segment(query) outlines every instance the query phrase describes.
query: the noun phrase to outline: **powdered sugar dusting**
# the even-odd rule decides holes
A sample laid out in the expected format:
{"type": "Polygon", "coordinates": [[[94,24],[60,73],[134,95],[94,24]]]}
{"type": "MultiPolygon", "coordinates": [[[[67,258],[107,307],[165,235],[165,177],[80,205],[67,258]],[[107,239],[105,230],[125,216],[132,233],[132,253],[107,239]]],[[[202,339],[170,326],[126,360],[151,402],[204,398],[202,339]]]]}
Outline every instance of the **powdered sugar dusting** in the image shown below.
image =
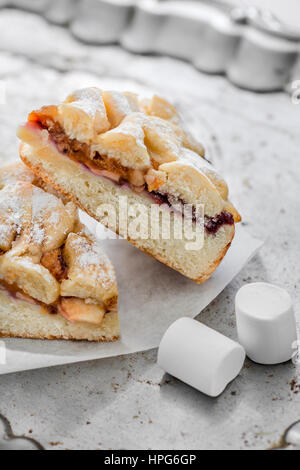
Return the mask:
{"type": "Polygon", "coordinates": [[[23,163],[19,162],[20,163],[13,164],[3,168],[1,168],[0,173],[0,188],[2,189],[4,186],[17,183],[19,181],[32,183],[34,180],[34,175],[23,163]]]}
{"type": "Polygon", "coordinates": [[[0,270],[0,278],[9,283],[14,282],[23,291],[28,273],[33,277],[26,287],[26,293],[39,300],[48,304],[55,302],[62,293],[62,280],[56,277],[56,268],[67,269],[68,281],[72,282],[72,275],[75,275],[75,288],[71,295],[76,297],[77,293],[79,298],[91,298],[91,292],[95,293],[95,298],[102,304],[103,290],[116,289],[115,275],[112,265],[91,234],[84,230],[78,223],[76,206],[70,202],[64,206],[62,200],[29,183],[19,182],[14,185],[7,185],[0,192],[0,249],[6,253],[2,255],[3,263],[0,270]],[[70,241],[70,254],[66,253],[68,241],[70,241]],[[22,275],[13,277],[16,270],[17,274],[21,269],[22,275]]]}
{"type": "Polygon", "coordinates": [[[0,226],[0,245],[1,247],[5,246],[10,238],[10,233],[11,235],[12,228],[10,225],[3,223],[1,223],[0,226]]]}
{"type": "Polygon", "coordinates": [[[111,127],[107,117],[106,107],[105,107],[103,99],[101,90],[94,88],[85,88],[74,93],[67,101],[67,107],[69,102],[71,106],[76,107],[81,110],[89,116],[92,122],[92,126],[96,134],[107,131],[111,127]]]}
{"type": "MultiPolygon", "coordinates": [[[[10,240],[13,239],[15,234],[20,234],[22,227],[22,221],[24,213],[24,201],[19,192],[14,190],[14,185],[7,185],[0,193],[0,217],[1,221],[0,230],[0,241],[2,248],[8,245],[10,240]]],[[[17,184],[17,190],[20,188],[17,184]]]]}
{"type": "MultiPolygon", "coordinates": [[[[58,211],[61,205],[63,206],[62,202],[54,196],[50,194],[45,192],[39,188],[33,186],[32,203],[32,239],[33,243],[42,244],[45,238],[44,223],[50,223],[52,217],[58,224],[60,216],[58,211]],[[45,220],[45,215],[49,213],[50,209],[52,212],[48,220],[45,220]]],[[[49,232],[46,236],[50,237],[49,232]]]]}
{"type": "Polygon", "coordinates": [[[109,96],[111,99],[111,105],[113,102],[114,108],[115,106],[115,111],[117,111],[125,117],[127,115],[132,111],[129,102],[127,98],[123,93],[116,91],[112,91],[105,93],[104,97],[105,96],[109,96]]]}
{"type": "MultiPolygon", "coordinates": [[[[155,166],[153,162],[157,165],[173,161],[180,160],[186,149],[189,145],[189,140],[176,110],[169,102],[155,95],[151,100],[139,101],[137,96],[130,93],[115,91],[102,91],[96,88],[85,88],[70,95],[60,109],[63,116],[65,106],[81,108],[91,119],[84,127],[75,119],[70,131],[69,125],[64,126],[66,134],[71,138],[76,138],[90,144],[90,154],[92,159],[96,152],[110,158],[118,160],[122,166],[143,171],[155,166]],[[95,120],[97,113],[105,116],[108,127],[103,126],[104,120],[96,133],[90,132],[90,127],[95,130],[95,120]]],[[[196,149],[198,144],[194,142],[194,155],[200,162],[201,158],[196,149]]],[[[187,158],[185,162],[200,171],[199,167],[187,158]]],[[[205,172],[209,178],[208,171],[205,172]]]]}
{"type": "Polygon", "coordinates": [[[96,282],[100,284],[105,288],[110,288],[114,281],[114,270],[108,258],[99,246],[95,240],[92,240],[90,235],[83,232],[82,233],[89,236],[90,240],[81,235],[72,239],[72,247],[78,253],[74,263],[82,269],[82,276],[91,276],[94,280],[96,282]]]}
{"type": "Polygon", "coordinates": [[[174,159],[178,160],[182,151],[182,142],[180,138],[175,131],[175,127],[167,121],[164,120],[158,117],[149,117],[145,119],[144,127],[146,135],[153,146],[160,148],[162,153],[167,153],[174,159]]]}
{"type": "Polygon", "coordinates": [[[100,90],[93,88],[87,88],[75,91],[72,96],[75,100],[71,104],[81,109],[94,119],[100,107],[100,109],[104,110],[104,105],[101,94],[100,90]]]}
{"type": "Polygon", "coordinates": [[[63,203],[57,198],[53,195],[48,193],[37,187],[33,187],[32,204],[32,216],[34,220],[43,219],[45,215],[45,211],[47,211],[52,208],[53,210],[57,209],[61,206],[62,208],[63,203]]]}
{"type": "Polygon", "coordinates": [[[129,118],[125,118],[122,124],[119,128],[120,132],[125,135],[132,136],[135,140],[137,146],[147,150],[146,146],[144,142],[145,137],[143,129],[144,118],[143,114],[139,113],[133,113],[129,118]]]}
{"type": "Polygon", "coordinates": [[[60,219],[60,214],[57,212],[53,211],[48,220],[50,224],[54,225],[59,223],[60,219]]]}
{"type": "Polygon", "coordinates": [[[60,222],[63,222],[62,217],[70,217],[61,200],[50,194],[26,182],[19,182],[14,185],[6,185],[0,192],[0,245],[5,251],[10,249],[13,241],[18,235],[26,237],[28,246],[32,243],[35,246],[49,245],[49,243],[57,234],[58,228],[61,229],[60,222]]]}
{"type": "Polygon", "coordinates": [[[179,161],[192,167],[209,178],[209,179],[213,178],[215,180],[220,182],[220,184],[224,183],[223,179],[216,170],[213,165],[203,158],[191,150],[185,148],[183,152],[180,156],[179,161]]]}

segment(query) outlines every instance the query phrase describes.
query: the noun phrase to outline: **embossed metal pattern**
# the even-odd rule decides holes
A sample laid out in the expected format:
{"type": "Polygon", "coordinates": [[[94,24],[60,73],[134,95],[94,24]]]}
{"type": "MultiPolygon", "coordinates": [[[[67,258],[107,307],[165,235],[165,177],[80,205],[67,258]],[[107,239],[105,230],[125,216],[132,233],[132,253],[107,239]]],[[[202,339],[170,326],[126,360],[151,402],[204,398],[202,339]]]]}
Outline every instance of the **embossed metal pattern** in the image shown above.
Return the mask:
{"type": "Polygon", "coordinates": [[[7,418],[0,414],[0,451],[5,450],[44,450],[43,446],[35,440],[31,438],[24,436],[18,436],[14,434],[10,423],[7,418]]]}
{"type": "Polygon", "coordinates": [[[243,8],[232,6],[219,0],[179,1],[137,0],[0,0],[0,7],[10,6],[23,8],[43,14],[49,20],[61,25],[69,25],[72,33],[79,39],[87,43],[98,44],[120,43],[125,48],[135,53],[147,53],[168,55],[192,62],[196,68],[206,73],[225,74],[231,82],[240,87],[259,92],[275,91],[289,88],[289,84],[296,79],[300,64],[300,32],[283,24],[270,12],[253,7],[243,8]]]}

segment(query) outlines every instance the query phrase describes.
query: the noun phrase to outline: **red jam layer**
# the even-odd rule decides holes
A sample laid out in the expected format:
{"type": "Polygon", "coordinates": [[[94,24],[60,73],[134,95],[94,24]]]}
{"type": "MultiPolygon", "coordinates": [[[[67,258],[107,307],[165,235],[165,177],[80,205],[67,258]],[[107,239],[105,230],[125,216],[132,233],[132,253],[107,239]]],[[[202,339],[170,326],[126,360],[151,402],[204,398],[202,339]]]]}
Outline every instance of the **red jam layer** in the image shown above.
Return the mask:
{"type": "MultiPolygon", "coordinates": [[[[207,233],[212,234],[216,234],[220,228],[224,225],[234,225],[234,219],[233,215],[226,211],[222,211],[222,212],[214,217],[205,216],[205,221],[204,223],[207,233]]],[[[168,194],[162,194],[158,192],[152,192],[150,194],[154,201],[159,204],[166,204],[170,207],[174,206],[176,203],[184,206],[185,204],[184,200],[178,199],[175,202],[173,196],[168,194]]],[[[193,222],[197,222],[197,219],[194,208],[193,210],[192,215],[193,222]]]]}

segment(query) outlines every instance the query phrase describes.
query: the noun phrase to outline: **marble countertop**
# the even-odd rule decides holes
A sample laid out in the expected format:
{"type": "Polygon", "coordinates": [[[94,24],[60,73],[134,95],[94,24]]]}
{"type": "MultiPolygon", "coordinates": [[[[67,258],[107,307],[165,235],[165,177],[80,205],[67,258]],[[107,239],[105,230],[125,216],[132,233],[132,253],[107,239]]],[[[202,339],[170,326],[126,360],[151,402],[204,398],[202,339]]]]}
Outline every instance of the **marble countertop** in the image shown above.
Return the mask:
{"type": "MultiPolygon", "coordinates": [[[[222,77],[201,74],[189,64],[170,58],[132,55],[116,46],[97,47],[79,44],[66,29],[50,25],[37,15],[5,9],[0,14],[0,97],[5,98],[0,106],[1,164],[17,158],[16,128],[30,109],[58,100],[75,88],[88,85],[98,85],[104,88],[117,87],[148,94],[154,91],[169,97],[176,103],[189,126],[205,143],[210,158],[224,173],[230,185],[232,197],[244,217],[244,223],[252,234],[265,238],[266,242],[260,252],[211,305],[198,316],[202,322],[236,340],[234,297],[237,289],[246,282],[257,281],[272,282],[287,288],[294,300],[297,317],[300,322],[300,253],[299,232],[300,164],[299,105],[293,104],[287,93],[255,94],[235,88],[222,77]]],[[[300,418],[300,366],[290,363],[274,367],[259,366],[247,360],[241,375],[227,389],[221,397],[212,400],[162,372],[156,363],[156,349],[128,356],[14,374],[0,377],[0,412],[10,423],[14,434],[34,438],[47,449],[266,449],[278,443],[286,428],[300,418]]]]}

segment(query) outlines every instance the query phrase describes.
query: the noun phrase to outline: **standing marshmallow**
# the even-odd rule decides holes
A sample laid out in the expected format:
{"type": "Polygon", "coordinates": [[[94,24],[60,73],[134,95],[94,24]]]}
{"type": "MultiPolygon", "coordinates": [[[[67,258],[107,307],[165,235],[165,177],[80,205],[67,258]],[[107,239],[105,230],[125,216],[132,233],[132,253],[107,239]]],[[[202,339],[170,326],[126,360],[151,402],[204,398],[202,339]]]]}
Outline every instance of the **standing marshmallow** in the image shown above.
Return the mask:
{"type": "Polygon", "coordinates": [[[197,321],[189,318],[181,318],[172,324],[168,329],[162,339],[159,347],[158,356],[158,363],[165,371],[202,392],[210,396],[215,397],[221,394],[229,383],[239,374],[243,366],[245,358],[245,350],[238,344],[219,333],[197,321]]]}
{"type": "Polygon", "coordinates": [[[237,326],[239,341],[244,347],[249,358],[257,363],[269,365],[282,363],[291,359],[294,351],[293,347],[297,339],[297,334],[296,323],[290,295],[283,289],[274,285],[266,283],[253,283],[243,286],[238,292],[236,298],[236,308],[237,326]]]}

